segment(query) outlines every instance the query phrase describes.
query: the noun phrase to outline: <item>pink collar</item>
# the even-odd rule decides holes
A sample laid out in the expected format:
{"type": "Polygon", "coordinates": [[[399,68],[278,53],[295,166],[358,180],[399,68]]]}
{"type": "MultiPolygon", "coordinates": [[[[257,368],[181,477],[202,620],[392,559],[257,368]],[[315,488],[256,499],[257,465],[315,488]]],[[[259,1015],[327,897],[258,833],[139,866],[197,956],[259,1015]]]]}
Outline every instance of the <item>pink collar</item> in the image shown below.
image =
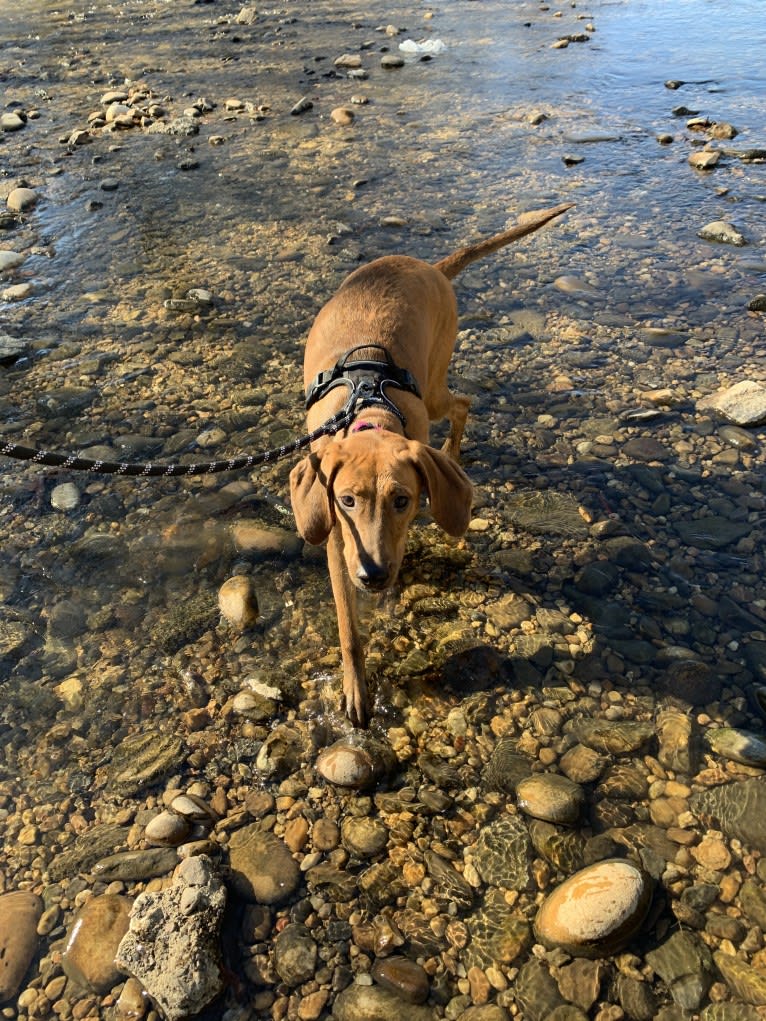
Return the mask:
{"type": "Polygon", "coordinates": [[[375,430],[382,430],[382,426],[365,420],[359,420],[353,424],[350,431],[353,433],[374,429],[375,430]]]}

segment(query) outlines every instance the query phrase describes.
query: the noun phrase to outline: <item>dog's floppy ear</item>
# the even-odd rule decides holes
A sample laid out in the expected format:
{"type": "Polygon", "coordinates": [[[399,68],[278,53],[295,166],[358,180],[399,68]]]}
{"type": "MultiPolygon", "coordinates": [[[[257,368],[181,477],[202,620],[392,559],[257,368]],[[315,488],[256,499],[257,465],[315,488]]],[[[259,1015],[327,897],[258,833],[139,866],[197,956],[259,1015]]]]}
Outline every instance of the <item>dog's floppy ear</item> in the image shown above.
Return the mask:
{"type": "Polygon", "coordinates": [[[292,506],[299,534],[310,544],[319,545],[326,540],[335,522],[332,492],[332,479],[325,474],[322,465],[322,459],[316,453],[312,453],[299,462],[290,472],[290,493],[292,506]]]}
{"type": "Polygon", "coordinates": [[[471,519],[473,488],[468,478],[458,464],[448,455],[441,451],[413,440],[410,445],[415,466],[424,480],[428,495],[431,511],[435,520],[444,531],[453,536],[462,536],[466,531],[471,519]]]}

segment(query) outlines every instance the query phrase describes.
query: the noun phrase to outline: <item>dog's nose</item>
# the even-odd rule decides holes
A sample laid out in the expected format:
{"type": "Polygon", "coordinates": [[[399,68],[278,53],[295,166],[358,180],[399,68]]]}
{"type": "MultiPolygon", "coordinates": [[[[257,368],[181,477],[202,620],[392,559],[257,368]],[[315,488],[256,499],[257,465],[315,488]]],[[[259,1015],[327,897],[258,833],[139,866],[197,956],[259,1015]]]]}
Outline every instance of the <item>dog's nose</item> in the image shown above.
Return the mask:
{"type": "Polygon", "coordinates": [[[388,581],[390,573],[390,568],[386,565],[382,565],[371,562],[361,564],[357,572],[357,578],[363,587],[373,590],[378,590],[384,588],[388,581]]]}

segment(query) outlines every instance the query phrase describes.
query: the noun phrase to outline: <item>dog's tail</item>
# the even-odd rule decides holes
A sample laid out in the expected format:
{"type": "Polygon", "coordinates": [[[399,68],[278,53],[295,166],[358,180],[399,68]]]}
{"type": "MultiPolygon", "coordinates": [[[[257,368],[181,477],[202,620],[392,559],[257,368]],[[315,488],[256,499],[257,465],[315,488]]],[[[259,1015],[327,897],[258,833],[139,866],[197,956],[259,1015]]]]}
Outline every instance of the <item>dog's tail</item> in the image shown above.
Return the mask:
{"type": "Polygon", "coordinates": [[[545,209],[522,214],[515,226],[506,231],[474,245],[462,248],[434,264],[448,279],[452,279],[470,264],[525,236],[534,232],[572,207],[574,203],[568,203],[545,209]]]}

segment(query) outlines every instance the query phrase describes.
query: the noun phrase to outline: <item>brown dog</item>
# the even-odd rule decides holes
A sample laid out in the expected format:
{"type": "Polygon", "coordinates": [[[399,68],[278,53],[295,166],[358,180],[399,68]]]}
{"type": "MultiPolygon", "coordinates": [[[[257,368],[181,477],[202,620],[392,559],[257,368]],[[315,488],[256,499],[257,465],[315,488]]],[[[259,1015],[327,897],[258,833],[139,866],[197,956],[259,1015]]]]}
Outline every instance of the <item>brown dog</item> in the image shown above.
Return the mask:
{"type": "Polygon", "coordinates": [[[356,590],[379,592],[394,584],[404,553],[408,527],[418,511],[420,494],[424,488],[435,520],[450,536],[465,533],[471,517],[472,486],[457,462],[470,399],[449,392],[446,379],[457,333],[457,302],[450,280],[470,263],[536,230],[571,207],[562,205],[525,215],[516,226],[481,243],[460,250],[433,265],[405,256],[385,256],[353,272],[318,314],[307,338],[304,371],[310,432],[344,409],[349,415],[341,432],[321,437],[290,475],[291,499],[299,533],[312,545],[328,541],[328,564],[338,620],[343,667],[343,703],[354,726],[366,726],[369,708],[362,643],[359,632],[356,590]],[[445,418],[450,422],[450,433],[441,451],[428,446],[429,422],[445,418]]]}

